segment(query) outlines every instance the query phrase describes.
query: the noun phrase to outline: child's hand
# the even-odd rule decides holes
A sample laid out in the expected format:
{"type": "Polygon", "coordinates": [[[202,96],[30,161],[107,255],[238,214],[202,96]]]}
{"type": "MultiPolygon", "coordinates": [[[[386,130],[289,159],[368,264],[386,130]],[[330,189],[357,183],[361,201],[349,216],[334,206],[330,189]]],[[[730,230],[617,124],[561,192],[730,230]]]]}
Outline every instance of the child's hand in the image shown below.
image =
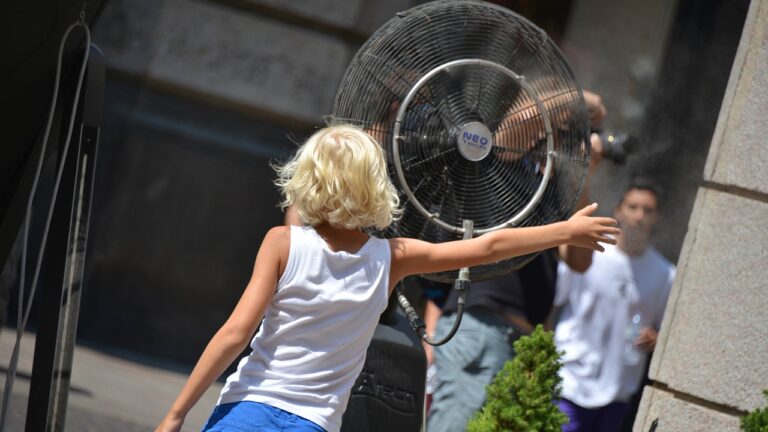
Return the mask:
{"type": "Polygon", "coordinates": [[[183,424],[184,418],[175,416],[168,414],[163,420],[157,427],[154,432],[180,432],[183,424]]]}
{"type": "Polygon", "coordinates": [[[617,222],[615,219],[606,217],[591,217],[598,207],[595,202],[575,213],[567,222],[570,228],[571,238],[568,242],[569,245],[597,250],[602,252],[604,249],[600,243],[616,244],[616,240],[608,235],[617,235],[621,233],[617,226],[617,222]]]}

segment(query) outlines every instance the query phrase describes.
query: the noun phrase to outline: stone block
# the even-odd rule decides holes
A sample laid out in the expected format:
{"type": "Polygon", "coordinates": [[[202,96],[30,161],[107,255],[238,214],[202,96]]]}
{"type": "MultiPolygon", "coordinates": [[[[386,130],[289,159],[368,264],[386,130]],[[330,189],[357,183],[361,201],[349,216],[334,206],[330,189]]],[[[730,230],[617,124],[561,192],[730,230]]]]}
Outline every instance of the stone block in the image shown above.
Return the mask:
{"type": "Polygon", "coordinates": [[[643,395],[632,432],[649,432],[655,419],[658,423],[655,432],[676,432],[685,431],[708,432],[739,432],[739,421],[738,417],[726,414],[677,398],[673,394],[651,387],[645,387],[643,395]]]}
{"type": "Polygon", "coordinates": [[[765,138],[768,134],[768,123],[765,116],[768,111],[768,23],[768,2],[753,1],[750,5],[738,51],[733,66],[726,94],[724,98],[719,119],[712,143],[704,175],[706,180],[730,186],[734,186],[768,194],[768,153],[765,149],[765,138]]]}
{"type": "Polygon", "coordinates": [[[293,119],[303,123],[318,124],[323,116],[330,112],[338,84],[353,53],[351,48],[340,39],[216,4],[187,0],[115,0],[106,6],[94,34],[94,41],[101,47],[110,68],[146,81],[209,101],[215,101],[282,118],[293,119]]]}
{"type": "Polygon", "coordinates": [[[690,222],[677,276],[668,304],[662,329],[650,372],[651,378],[664,383],[674,390],[722,405],[745,411],[765,405],[761,391],[768,387],[768,314],[768,291],[765,286],[768,275],[768,224],[768,204],[714,190],[700,189],[690,222]]]}

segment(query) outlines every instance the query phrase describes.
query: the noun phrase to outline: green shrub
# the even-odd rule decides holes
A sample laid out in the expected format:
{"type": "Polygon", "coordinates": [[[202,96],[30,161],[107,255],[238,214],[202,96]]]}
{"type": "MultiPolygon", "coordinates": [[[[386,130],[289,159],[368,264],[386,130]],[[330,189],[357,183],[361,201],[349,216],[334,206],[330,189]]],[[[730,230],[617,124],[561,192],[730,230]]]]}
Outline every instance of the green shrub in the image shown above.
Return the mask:
{"type": "Polygon", "coordinates": [[[508,361],[487,388],[487,398],[484,406],[467,425],[467,431],[475,432],[559,432],[568,419],[554,403],[554,399],[559,396],[561,379],[558,374],[561,365],[559,361],[560,356],[555,347],[552,332],[545,331],[540,324],[530,336],[521,337],[514,344],[516,355],[512,360],[508,361]]]}
{"type": "MultiPolygon", "coordinates": [[[[740,421],[741,430],[747,432],[768,432],[768,407],[755,410],[742,417],[740,421]]],[[[768,390],[764,390],[763,393],[768,401],[768,390]]]]}

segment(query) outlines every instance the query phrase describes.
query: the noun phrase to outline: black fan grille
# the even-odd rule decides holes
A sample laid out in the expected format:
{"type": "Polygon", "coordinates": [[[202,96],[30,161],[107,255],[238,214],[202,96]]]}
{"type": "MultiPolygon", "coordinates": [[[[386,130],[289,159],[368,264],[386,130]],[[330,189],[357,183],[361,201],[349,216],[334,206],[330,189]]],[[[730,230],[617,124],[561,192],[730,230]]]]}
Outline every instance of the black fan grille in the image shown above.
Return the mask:
{"type": "MultiPolygon", "coordinates": [[[[589,157],[587,116],[584,103],[571,71],[559,50],[543,32],[525,19],[502,7],[479,1],[440,1],[426,4],[399,14],[376,32],[356,54],[346,72],[335,100],[332,121],[355,123],[371,133],[386,149],[390,161],[390,173],[397,186],[392,148],[393,130],[398,109],[418,80],[434,69],[454,60],[481,59],[495,63],[523,77],[529,88],[523,88],[518,80],[498,70],[477,63],[440,71],[423,83],[405,109],[399,132],[399,161],[406,183],[420,204],[447,224],[461,228],[463,219],[472,219],[476,229],[490,228],[510,220],[525,207],[541,183],[547,152],[544,116],[548,117],[552,127],[554,151],[552,176],[534,210],[518,222],[519,226],[539,225],[565,219],[571,214],[583,181],[589,157]],[[469,161],[457,149],[456,140],[462,126],[470,122],[483,123],[493,135],[493,146],[489,155],[478,161],[469,161]],[[540,100],[545,112],[538,110],[535,99],[540,100]]],[[[405,211],[403,218],[380,234],[389,237],[404,236],[439,242],[461,238],[433,224],[403,196],[405,211]]],[[[522,266],[534,256],[530,255],[472,269],[470,276],[474,280],[489,278],[522,266]]],[[[427,275],[434,280],[449,281],[457,277],[455,272],[427,275]]]]}

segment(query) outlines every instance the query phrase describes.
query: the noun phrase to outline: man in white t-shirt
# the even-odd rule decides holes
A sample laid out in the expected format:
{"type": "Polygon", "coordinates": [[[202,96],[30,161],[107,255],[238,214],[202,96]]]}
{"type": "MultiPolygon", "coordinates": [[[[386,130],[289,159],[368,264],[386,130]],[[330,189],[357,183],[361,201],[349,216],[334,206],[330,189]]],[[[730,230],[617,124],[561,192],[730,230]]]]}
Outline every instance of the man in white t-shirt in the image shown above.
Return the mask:
{"type": "Polygon", "coordinates": [[[630,397],[637,391],[642,380],[648,355],[654,349],[664,310],[675,272],[674,266],[648,243],[651,232],[658,220],[658,192],[650,182],[638,180],[630,185],[613,213],[622,231],[616,246],[606,245],[606,252],[593,255],[592,264],[585,273],[578,273],[561,264],[558,270],[558,280],[555,304],[563,308],[554,334],[558,350],[564,351],[561,373],[563,380],[562,399],[558,406],[571,420],[563,428],[564,432],[588,431],[593,432],[618,431],[628,410],[630,397]]]}

